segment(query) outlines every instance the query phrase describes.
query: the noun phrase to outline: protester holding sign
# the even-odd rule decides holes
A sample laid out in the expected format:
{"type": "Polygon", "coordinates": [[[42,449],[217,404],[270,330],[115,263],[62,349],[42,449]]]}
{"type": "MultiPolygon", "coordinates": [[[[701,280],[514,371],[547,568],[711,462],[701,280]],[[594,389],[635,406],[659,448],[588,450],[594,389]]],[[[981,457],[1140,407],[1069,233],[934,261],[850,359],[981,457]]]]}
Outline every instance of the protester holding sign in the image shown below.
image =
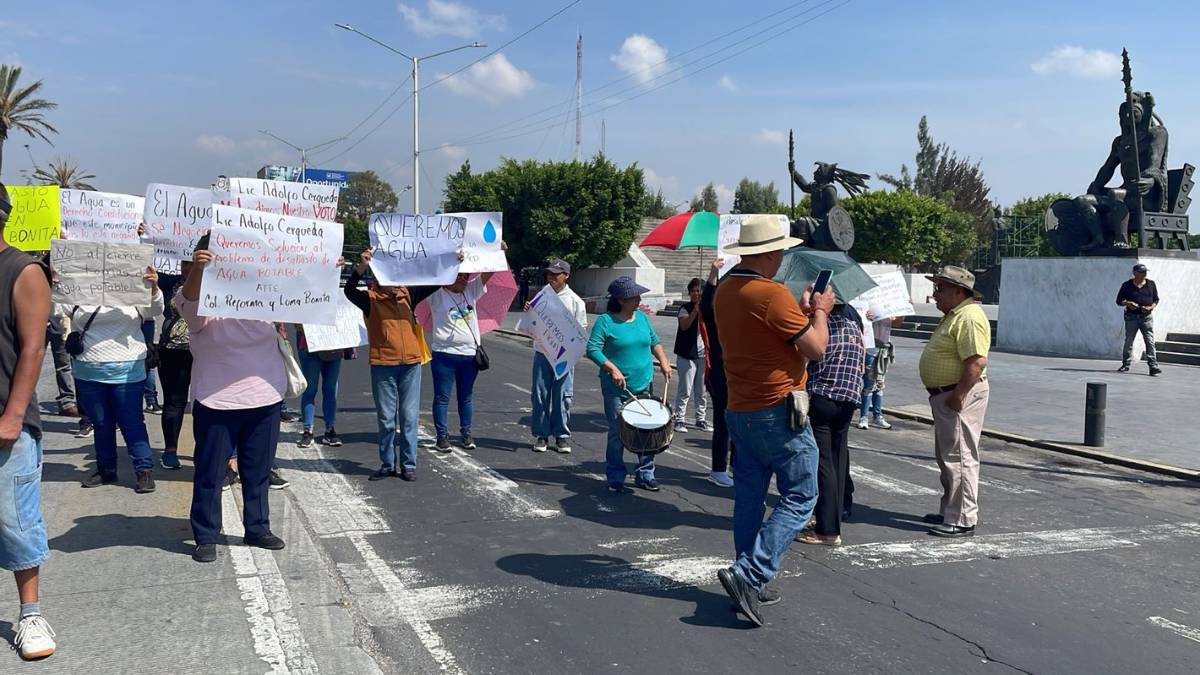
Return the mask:
{"type": "MultiPolygon", "coordinates": [[[[97,466],[95,471],[82,482],[83,487],[92,488],[117,482],[116,431],[119,427],[126,443],[136,475],[136,493],[154,492],[153,460],[141,404],[144,384],[148,368],[154,365],[147,358],[152,355],[142,332],[142,321],[163,312],[163,296],[157,285],[157,273],[153,267],[145,267],[144,280],[150,284],[145,303],[130,297],[128,289],[112,298],[124,298],[141,306],[130,305],[82,307],[77,304],[62,309],[74,329],[68,337],[66,348],[73,356],[73,368],[79,402],[94,427],[94,442],[97,466]]],[[[66,272],[61,272],[60,286],[66,282],[66,272]]]]}
{"type": "Polygon", "coordinates": [[[368,479],[374,481],[394,476],[410,481],[416,480],[416,469],[421,372],[425,348],[423,333],[413,311],[416,305],[439,289],[435,286],[416,286],[412,287],[379,285],[365,291],[358,287],[373,259],[373,249],[368,249],[361,254],[359,265],[353,270],[344,287],[344,295],[363,312],[368,330],[368,347],[372,385],[379,430],[379,453],[382,466],[368,479]],[[400,430],[399,442],[402,465],[398,473],[396,467],[397,426],[400,430]]]}
{"type": "MultiPolygon", "coordinates": [[[[531,424],[534,440],[533,452],[545,452],[548,448],[550,435],[555,437],[557,451],[565,454],[571,452],[569,422],[570,408],[573,396],[573,364],[560,376],[545,354],[539,350],[534,353],[531,396],[532,410],[531,424]]],[[[557,258],[546,269],[547,284],[542,292],[553,292],[572,315],[581,332],[587,328],[587,317],[586,308],[582,300],[568,285],[571,269],[569,263],[557,258]]],[[[525,302],[524,311],[529,311],[531,303],[525,302]]]]}
{"type": "MultiPolygon", "coordinates": [[[[159,361],[158,369],[162,379],[164,404],[161,417],[162,429],[165,443],[161,463],[164,469],[173,470],[181,468],[177,452],[178,439],[181,431],[185,412],[189,399],[192,363],[190,348],[190,334],[187,322],[179,313],[175,298],[167,302],[165,313],[166,318],[158,345],[159,361]]],[[[181,261],[182,278],[186,279],[193,267],[192,261],[181,261]]]]}
{"type": "Polygon", "coordinates": [[[271,321],[204,316],[199,314],[206,267],[215,259],[205,235],[192,255],[194,265],[175,302],[180,314],[188,324],[192,357],[193,422],[195,441],[193,489],[190,521],[196,544],[192,557],[199,563],[216,561],[216,544],[221,536],[221,483],[227,471],[227,460],[236,452],[242,483],[245,544],[271,550],[283,549],[286,543],[270,531],[268,484],[280,431],[280,415],[287,379],[280,339],[271,321]]]}

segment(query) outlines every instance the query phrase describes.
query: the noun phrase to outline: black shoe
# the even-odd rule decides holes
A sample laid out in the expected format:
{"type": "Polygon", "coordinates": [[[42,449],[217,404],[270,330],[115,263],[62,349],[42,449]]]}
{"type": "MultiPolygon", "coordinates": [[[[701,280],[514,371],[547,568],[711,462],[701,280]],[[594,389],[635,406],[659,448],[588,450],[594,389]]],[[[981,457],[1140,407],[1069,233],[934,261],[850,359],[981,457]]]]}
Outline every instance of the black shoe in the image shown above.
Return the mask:
{"type": "Polygon", "coordinates": [[[471,434],[462,434],[462,448],[469,450],[476,449],[477,446],[471,434]]]}
{"type": "Polygon", "coordinates": [[[94,427],[88,420],[81,420],[75,433],[75,438],[86,438],[92,436],[94,431],[94,427]]]}
{"type": "Polygon", "coordinates": [[[162,414],[163,410],[157,401],[148,401],[145,405],[144,411],[149,414],[162,414]]]}
{"type": "Polygon", "coordinates": [[[307,429],[303,431],[301,438],[297,444],[297,447],[302,448],[308,448],[312,446],[314,441],[314,437],[311,431],[307,429]]]}
{"type": "Polygon", "coordinates": [[[281,490],[289,486],[291,484],[280,475],[277,469],[272,468],[269,473],[268,488],[274,490],[281,490]]]}
{"type": "Polygon", "coordinates": [[[626,493],[630,491],[623,483],[608,483],[607,487],[608,491],[615,494],[619,494],[626,493]]]}
{"type": "Polygon", "coordinates": [[[398,475],[395,469],[390,469],[385,467],[381,467],[368,478],[369,481],[377,481],[396,476],[398,475]]]}
{"type": "Polygon", "coordinates": [[[285,410],[281,412],[281,422],[294,422],[298,420],[299,416],[295,413],[290,411],[285,410]]]}
{"type": "Polygon", "coordinates": [[[758,596],[760,606],[768,606],[778,604],[782,599],[781,594],[775,589],[768,587],[764,587],[762,591],[759,592],[758,596]]]}
{"type": "Polygon", "coordinates": [[[943,516],[939,513],[931,513],[923,516],[922,519],[923,522],[934,525],[941,525],[944,521],[943,516]]]}
{"type": "Polygon", "coordinates": [[[1130,370],[1130,366],[1126,365],[1122,365],[1122,366],[1118,368],[1117,372],[1124,373],[1129,372],[1130,370]]]}
{"type": "Polygon", "coordinates": [[[217,550],[215,544],[199,544],[195,546],[192,556],[194,561],[202,563],[210,563],[215,561],[217,557],[217,550]]]}
{"type": "Polygon", "coordinates": [[[635,479],[635,485],[640,488],[650,492],[657,492],[661,489],[659,484],[656,479],[652,478],[644,480],[640,479],[635,479]]]}
{"type": "Polygon", "coordinates": [[[152,470],[143,470],[136,473],[136,481],[135,492],[139,494],[144,494],[154,492],[156,488],[152,470]]]}
{"type": "Polygon", "coordinates": [[[1151,366],[1149,369],[1149,376],[1156,376],[1162,373],[1162,371],[1159,367],[1155,366],[1151,366]]]}
{"type": "Polygon", "coordinates": [[[238,473],[231,468],[227,466],[226,474],[222,484],[222,491],[229,491],[233,485],[238,482],[238,473]]]}
{"type": "Polygon", "coordinates": [[[403,468],[400,470],[399,477],[403,480],[409,482],[416,481],[417,477],[414,469],[403,468]]]}
{"type": "Polygon", "coordinates": [[[83,480],[81,486],[85,488],[92,488],[117,482],[117,476],[116,472],[106,472],[99,470],[83,480]]]}
{"type": "Polygon", "coordinates": [[[450,443],[448,436],[439,436],[436,441],[435,448],[438,452],[445,453],[450,453],[453,449],[450,443]]]}
{"type": "Polygon", "coordinates": [[[852,506],[848,505],[844,509],[842,515],[842,521],[844,522],[850,520],[852,516],[852,506]]]}
{"type": "Polygon", "coordinates": [[[962,526],[942,524],[930,528],[929,533],[935,536],[947,538],[954,538],[974,536],[975,530],[975,526],[962,526]]]}
{"type": "Polygon", "coordinates": [[[570,454],[572,450],[569,437],[558,437],[556,441],[556,452],[563,454],[570,454]]]}
{"type": "Polygon", "coordinates": [[[330,447],[339,447],[343,445],[343,443],[334,428],[329,428],[321,438],[321,443],[330,447]]]}
{"type": "Polygon", "coordinates": [[[243,541],[245,545],[270,550],[281,550],[285,548],[285,542],[277,536],[269,532],[259,538],[244,537],[243,541]]]}
{"type": "Polygon", "coordinates": [[[734,602],[740,612],[747,616],[750,621],[759,627],[765,625],[759,611],[760,605],[758,593],[749,583],[744,581],[736,572],[732,566],[718,571],[717,575],[724,589],[734,602]]]}

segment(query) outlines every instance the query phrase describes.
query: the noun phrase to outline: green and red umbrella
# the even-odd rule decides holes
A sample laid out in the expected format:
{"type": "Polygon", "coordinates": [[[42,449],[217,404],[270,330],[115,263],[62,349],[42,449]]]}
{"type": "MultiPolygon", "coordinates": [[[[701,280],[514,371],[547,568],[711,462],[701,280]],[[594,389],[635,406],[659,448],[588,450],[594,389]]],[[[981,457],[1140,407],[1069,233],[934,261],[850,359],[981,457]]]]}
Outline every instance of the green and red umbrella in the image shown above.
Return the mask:
{"type": "Polygon", "coordinates": [[[684,248],[718,248],[717,244],[720,219],[718,214],[706,211],[680,213],[666,219],[650,233],[641,243],[641,247],[658,247],[677,250],[684,248]]]}

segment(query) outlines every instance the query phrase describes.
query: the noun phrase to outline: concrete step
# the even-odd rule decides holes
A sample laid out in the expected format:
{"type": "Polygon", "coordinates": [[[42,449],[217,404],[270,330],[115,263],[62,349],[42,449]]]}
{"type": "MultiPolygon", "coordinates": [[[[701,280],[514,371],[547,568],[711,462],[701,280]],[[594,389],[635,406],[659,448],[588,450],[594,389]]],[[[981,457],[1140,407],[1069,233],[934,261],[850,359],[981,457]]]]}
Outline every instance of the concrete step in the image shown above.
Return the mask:
{"type": "Polygon", "coordinates": [[[1156,350],[1160,353],[1166,352],[1167,353],[1190,354],[1200,355],[1200,343],[1169,340],[1162,342],[1156,342],[1156,350]]]}
{"type": "Polygon", "coordinates": [[[1175,342],[1200,344],[1200,335],[1195,334],[1173,333],[1168,333],[1166,337],[1166,342],[1175,342]]]}
{"type": "Polygon", "coordinates": [[[1158,362],[1185,365],[1200,366],[1200,354],[1194,354],[1180,353],[1157,351],[1158,362]]]}
{"type": "Polygon", "coordinates": [[[674,301],[669,305],[658,311],[655,315],[659,316],[678,317],[681,308],[686,301],[681,299],[674,301]]]}

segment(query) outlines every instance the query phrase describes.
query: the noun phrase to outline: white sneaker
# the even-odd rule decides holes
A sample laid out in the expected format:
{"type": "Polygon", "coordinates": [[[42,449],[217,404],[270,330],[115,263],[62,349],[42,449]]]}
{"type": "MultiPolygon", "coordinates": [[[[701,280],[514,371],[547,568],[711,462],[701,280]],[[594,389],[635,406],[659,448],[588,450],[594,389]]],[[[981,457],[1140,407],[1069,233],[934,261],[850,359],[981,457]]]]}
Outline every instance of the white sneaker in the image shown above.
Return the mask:
{"type": "Polygon", "coordinates": [[[707,480],[711,483],[720,487],[730,488],[734,486],[734,482],[732,476],[726,472],[710,472],[707,480]]]}
{"type": "Polygon", "coordinates": [[[53,654],[56,648],[54,639],[55,633],[46,620],[40,615],[32,615],[20,619],[17,629],[14,643],[22,658],[29,660],[45,658],[53,654]]]}
{"type": "Polygon", "coordinates": [[[881,414],[874,416],[873,421],[874,425],[878,428],[885,429],[891,429],[892,426],[881,414]]]}
{"type": "Polygon", "coordinates": [[[675,422],[673,429],[675,433],[687,433],[687,425],[683,422],[675,422]]]}
{"type": "Polygon", "coordinates": [[[860,416],[857,427],[860,429],[869,429],[869,421],[868,417],[864,416],[860,416]]]}
{"type": "Polygon", "coordinates": [[[548,447],[548,437],[537,437],[533,445],[533,451],[539,453],[543,453],[547,451],[548,447]]]}

